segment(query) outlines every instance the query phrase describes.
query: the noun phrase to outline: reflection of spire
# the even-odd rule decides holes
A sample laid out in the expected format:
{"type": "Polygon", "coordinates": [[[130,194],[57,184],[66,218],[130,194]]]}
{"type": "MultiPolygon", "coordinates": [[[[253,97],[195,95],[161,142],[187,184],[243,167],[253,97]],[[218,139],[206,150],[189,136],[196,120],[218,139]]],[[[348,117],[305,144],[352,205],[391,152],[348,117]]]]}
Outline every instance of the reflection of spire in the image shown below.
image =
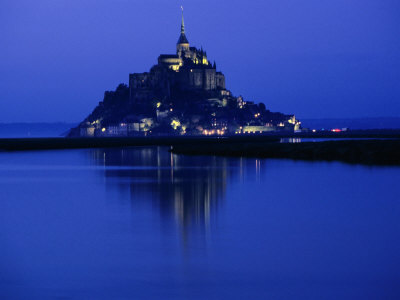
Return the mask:
{"type": "Polygon", "coordinates": [[[148,203],[153,209],[158,206],[162,217],[176,220],[182,234],[182,241],[186,246],[189,241],[190,236],[197,232],[205,233],[207,238],[209,229],[212,221],[218,212],[220,206],[225,198],[227,187],[227,180],[230,175],[230,166],[226,158],[216,160],[212,157],[192,157],[178,156],[167,151],[169,149],[162,147],[143,147],[145,148],[93,150],[93,159],[103,167],[99,170],[105,178],[113,179],[107,182],[107,186],[116,185],[121,192],[129,191],[132,203],[148,203]]]}

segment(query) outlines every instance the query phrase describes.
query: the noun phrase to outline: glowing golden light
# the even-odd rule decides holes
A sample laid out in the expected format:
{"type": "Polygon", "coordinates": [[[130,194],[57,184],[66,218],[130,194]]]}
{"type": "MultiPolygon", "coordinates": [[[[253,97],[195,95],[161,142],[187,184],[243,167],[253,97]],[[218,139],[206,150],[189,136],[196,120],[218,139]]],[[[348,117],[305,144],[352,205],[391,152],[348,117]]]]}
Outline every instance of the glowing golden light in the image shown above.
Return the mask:
{"type": "Polygon", "coordinates": [[[179,120],[177,119],[173,119],[171,123],[171,125],[175,131],[179,126],[180,128],[181,124],[179,120]]]}
{"type": "Polygon", "coordinates": [[[218,130],[212,129],[214,130],[205,130],[203,131],[203,135],[224,135],[225,133],[226,132],[222,129],[216,129],[218,130]]]}

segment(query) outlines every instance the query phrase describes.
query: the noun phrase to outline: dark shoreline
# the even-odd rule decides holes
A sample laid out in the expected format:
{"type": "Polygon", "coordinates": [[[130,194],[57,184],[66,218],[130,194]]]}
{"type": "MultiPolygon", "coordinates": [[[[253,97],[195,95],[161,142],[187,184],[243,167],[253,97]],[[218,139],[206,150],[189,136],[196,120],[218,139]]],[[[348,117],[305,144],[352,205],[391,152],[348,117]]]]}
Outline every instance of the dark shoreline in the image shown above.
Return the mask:
{"type": "Polygon", "coordinates": [[[281,138],[277,137],[270,137],[261,136],[257,137],[120,137],[98,138],[26,138],[4,139],[0,139],[0,151],[16,151],[39,150],[75,149],[90,148],[107,148],[124,147],[147,146],[162,146],[185,145],[200,145],[223,144],[236,144],[246,142],[262,142],[266,143],[279,142],[281,138]]]}
{"type": "Polygon", "coordinates": [[[270,158],[282,158],[300,160],[309,160],[340,161],[351,163],[375,165],[400,165],[400,130],[366,130],[340,133],[323,132],[294,134],[290,133],[276,133],[265,135],[253,135],[222,137],[134,137],[96,138],[30,138],[0,139],[0,151],[54,150],[60,149],[101,148],[147,146],[171,146],[171,152],[176,154],[232,156],[270,158]],[[315,138],[344,139],[346,140],[295,143],[279,143],[281,138],[315,138]],[[366,140],[353,140],[362,138],[366,140]]]}
{"type": "Polygon", "coordinates": [[[171,152],[175,154],[194,155],[207,155],[222,156],[245,157],[274,158],[315,161],[340,161],[353,164],[380,165],[400,165],[400,140],[348,140],[317,142],[293,143],[249,143],[237,144],[233,147],[230,145],[219,144],[207,145],[179,145],[173,146],[171,152]]]}

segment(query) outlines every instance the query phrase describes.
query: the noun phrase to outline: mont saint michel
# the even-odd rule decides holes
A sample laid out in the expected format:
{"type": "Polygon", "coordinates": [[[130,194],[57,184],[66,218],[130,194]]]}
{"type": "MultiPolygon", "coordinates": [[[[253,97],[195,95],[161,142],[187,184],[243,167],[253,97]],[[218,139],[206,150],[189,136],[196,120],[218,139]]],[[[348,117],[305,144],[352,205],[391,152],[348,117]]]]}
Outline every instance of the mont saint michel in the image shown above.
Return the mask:
{"type": "Polygon", "coordinates": [[[95,137],[108,136],[191,135],[225,135],[258,134],[274,131],[298,131],[301,123],[292,115],[269,111],[263,103],[257,104],[251,101],[247,101],[241,96],[234,96],[230,90],[226,88],[225,75],[219,71],[215,62],[211,62],[205,50],[191,46],[186,34],[183,12],[182,10],[181,28],[175,54],[161,54],[158,58],[158,63],[151,68],[149,72],[141,73],[134,73],[129,75],[129,85],[120,84],[115,91],[105,92],[104,98],[89,116],[75,128],[70,131],[69,136],[95,137]]]}
{"type": "Polygon", "coordinates": [[[400,1],[278,1],[204,0],[200,1],[68,0],[2,0],[0,7],[1,42],[0,57],[0,300],[109,299],[170,300],[283,300],[400,300],[400,83],[400,1]]]}

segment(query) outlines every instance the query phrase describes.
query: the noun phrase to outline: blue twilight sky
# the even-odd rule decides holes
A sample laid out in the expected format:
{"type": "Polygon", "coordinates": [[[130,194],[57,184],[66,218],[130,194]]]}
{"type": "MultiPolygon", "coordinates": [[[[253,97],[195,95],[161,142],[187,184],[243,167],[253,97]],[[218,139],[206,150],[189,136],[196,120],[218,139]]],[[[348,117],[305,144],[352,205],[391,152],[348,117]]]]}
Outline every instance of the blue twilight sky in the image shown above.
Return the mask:
{"type": "Polygon", "coordinates": [[[225,73],[228,88],[236,95],[242,95],[249,101],[264,102],[270,110],[296,114],[298,118],[400,116],[400,0],[260,0],[254,1],[220,0],[0,0],[0,122],[37,121],[59,121],[78,122],[88,115],[102,98],[105,90],[113,90],[121,82],[128,83],[128,73],[148,71],[161,53],[174,53],[180,29],[180,5],[184,4],[187,35],[192,45],[206,49],[210,59],[217,61],[217,67],[225,73]]]}

